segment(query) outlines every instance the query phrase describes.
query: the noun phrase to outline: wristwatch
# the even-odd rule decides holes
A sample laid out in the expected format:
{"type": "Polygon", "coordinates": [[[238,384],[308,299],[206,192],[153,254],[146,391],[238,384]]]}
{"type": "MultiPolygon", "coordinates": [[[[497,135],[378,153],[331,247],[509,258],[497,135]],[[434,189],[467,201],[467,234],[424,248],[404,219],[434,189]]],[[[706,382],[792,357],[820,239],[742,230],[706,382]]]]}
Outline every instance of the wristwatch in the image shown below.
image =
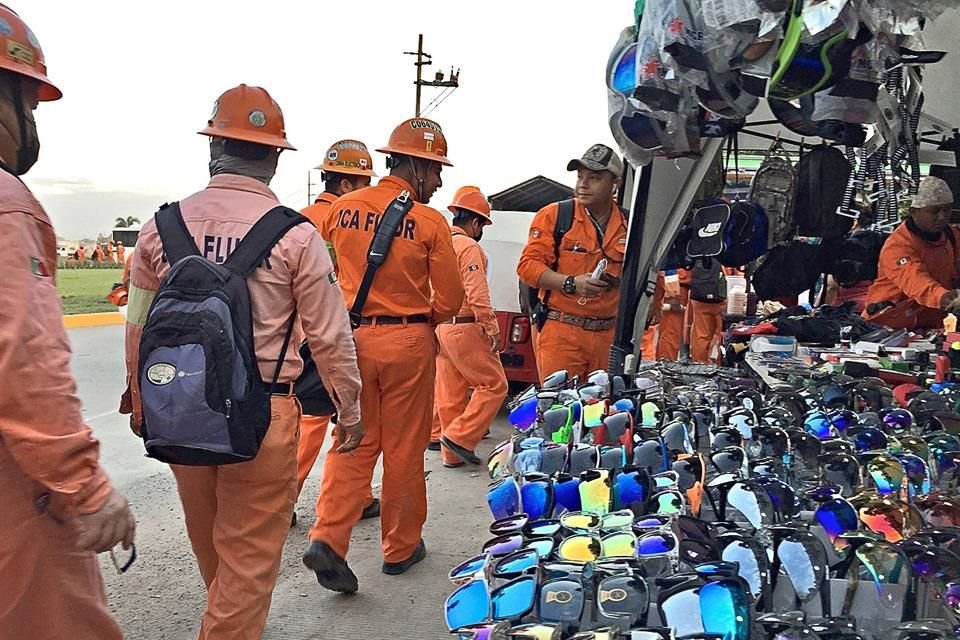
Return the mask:
{"type": "Polygon", "coordinates": [[[562,284],[562,291],[566,294],[571,295],[576,293],[576,286],[574,276],[570,275],[565,278],[562,284]]]}

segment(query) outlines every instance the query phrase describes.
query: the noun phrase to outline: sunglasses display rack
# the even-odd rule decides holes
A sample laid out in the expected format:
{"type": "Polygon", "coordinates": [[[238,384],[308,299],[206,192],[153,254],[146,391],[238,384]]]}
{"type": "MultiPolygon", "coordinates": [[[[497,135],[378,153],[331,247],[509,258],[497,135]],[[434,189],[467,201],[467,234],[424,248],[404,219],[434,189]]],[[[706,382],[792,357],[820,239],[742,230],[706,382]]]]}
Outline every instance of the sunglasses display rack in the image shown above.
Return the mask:
{"type": "Polygon", "coordinates": [[[646,367],[631,379],[594,372],[584,382],[560,372],[517,396],[510,404],[509,420],[517,432],[488,456],[491,483],[485,497],[493,519],[488,542],[448,574],[454,588],[444,606],[445,621],[454,637],[464,640],[658,640],[662,639],[759,640],[929,640],[955,637],[960,610],[960,499],[954,498],[960,474],[960,396],[951,389],[905,394],[874,379],[853,380],[837,375],[806,378],[802,385],[769,387],[762,394],[756,381],[733,370],[662,363],[646,367]]]}

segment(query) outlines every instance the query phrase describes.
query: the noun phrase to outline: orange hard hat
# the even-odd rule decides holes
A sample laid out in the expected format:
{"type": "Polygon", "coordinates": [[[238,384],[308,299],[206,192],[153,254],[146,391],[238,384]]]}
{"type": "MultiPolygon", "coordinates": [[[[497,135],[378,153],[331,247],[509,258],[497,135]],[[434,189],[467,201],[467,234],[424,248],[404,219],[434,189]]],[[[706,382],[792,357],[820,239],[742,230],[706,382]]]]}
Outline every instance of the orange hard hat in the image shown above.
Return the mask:
{"type": "Polygon", "coordinates": [[[5,5],[0,4],[0,68],[37,80],[40,84],[39,101],[53,101],[62,98],[62,93],[48,78],[44,55],[36,36],[17,14],[5,5]]]}
{"type": "Polygon", "coordinates": [[[483,217],[490,224],[492,224],[491,212],[491,208],[487,199],[477,187],[466,186],[460,188],[456,193],[452,203],[448,206],[448,210],[455,214],[460,210],[465,210],[483,217]]]}
{"type": "Polygon", "coordinates": [[[283,112],[265,89],[242,84],[223,93],[215,103],[207,127],[197,133],[203,135],[249,142],[278,148],[296,150],[285,137],[283,112]]]}
{"type": "Polygon", "coordinates": [[[439,124],[426,118],[413,118],[403,122],[394,129],[386,146],[378,149],[380,153],[410,156],[434,161],[447,166],[453,166],[446,156],[447,152],[447,142],[439,124]]]}
{"type": "Polygon", "coordinates": [[[315,168],[323,171],[335,173],[368,176],[377,176],[372,167],[373,163],[371,155],[364,143],[356,140],[346,139],[335,143],[329,148],[321,165],[315,168]]]}

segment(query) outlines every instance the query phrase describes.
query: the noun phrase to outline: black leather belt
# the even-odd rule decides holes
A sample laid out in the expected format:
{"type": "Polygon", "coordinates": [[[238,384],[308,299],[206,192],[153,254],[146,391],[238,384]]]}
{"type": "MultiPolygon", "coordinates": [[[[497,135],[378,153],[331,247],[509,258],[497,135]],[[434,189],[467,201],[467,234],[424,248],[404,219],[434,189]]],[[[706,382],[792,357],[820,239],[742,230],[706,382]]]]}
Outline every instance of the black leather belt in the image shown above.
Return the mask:
{"type": "Polygon", "coordinates": [[[463,316],[457,316],[449,320],[444,322],[443,324],[451,324],[455,325],[458,324],[473,323],[477,322],[476,316],[471,315],[467,315],[463,316]]]}
{"type": "Polygon", "coordinates": [[[382,316],[362,317],[360,320],[360,325],[377,325],[382,324],[386,325],[409,324],[429,323],[429,317],[423,314],[417,314],[409,316],[382,316]]]}
{"type": "Polygon", "coordinates": [[[270,395],[287,396],[295,395],[294,386],[294,382],[285,382],[281,383],[276,383],[267,385],[270,395]]]}

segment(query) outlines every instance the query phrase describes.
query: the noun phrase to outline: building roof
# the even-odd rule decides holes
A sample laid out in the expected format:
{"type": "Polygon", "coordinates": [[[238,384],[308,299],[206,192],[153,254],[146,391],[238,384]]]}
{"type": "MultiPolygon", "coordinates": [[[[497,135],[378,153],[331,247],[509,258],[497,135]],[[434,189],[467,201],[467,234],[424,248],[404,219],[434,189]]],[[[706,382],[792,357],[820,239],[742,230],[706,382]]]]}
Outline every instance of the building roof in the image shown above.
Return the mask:
{"type": "Polygon", "coordinates": [[[570,187],[543,176],[537,176],[526,181],[495,194],[489,197],[493,209],[500,211],[519,211],[536,212],[549,204],[573,197],[574,192],[570,187]]]}

